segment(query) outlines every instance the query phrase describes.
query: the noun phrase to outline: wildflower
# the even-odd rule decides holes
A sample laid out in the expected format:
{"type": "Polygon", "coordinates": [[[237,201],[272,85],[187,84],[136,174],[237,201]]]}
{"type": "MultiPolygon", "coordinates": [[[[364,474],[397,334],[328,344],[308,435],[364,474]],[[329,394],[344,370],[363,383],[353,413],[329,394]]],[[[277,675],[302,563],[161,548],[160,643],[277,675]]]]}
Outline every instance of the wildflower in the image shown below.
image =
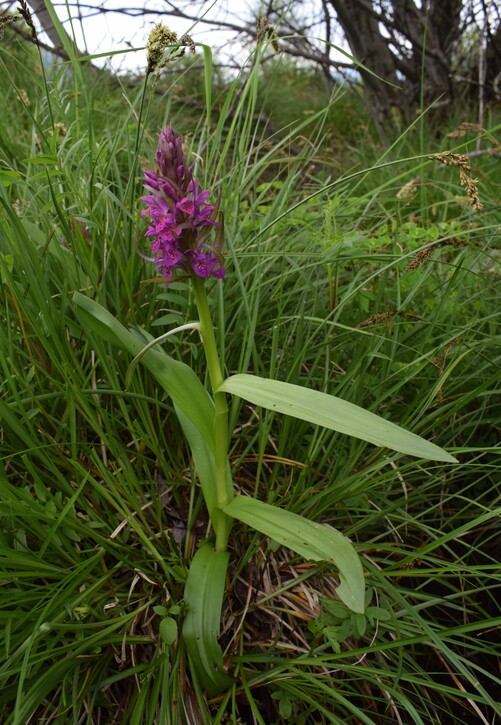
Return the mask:
{"type": "Polygon", "coordinates": [[[155,170],[147,170],[144,175],[145,185],[151,193],[141,198],[147,204],[147,208],[141,212],[142,216],[149,217],[150,223],[144,236],[151,237],[152,259],[167,284],[175,278],[178,271],[185,276],[196,276],[206,279],[210,277],[223,278],[224,271],[222,254],[217,246],[211,246],[207,241],[211,228],[221,226],[212,218],[216,208],[207,202],[210,191],[202,191],[186,161],[180,137],[175,135],[174,129],[170,126],[161,132],[155,159],[155,170]]]}

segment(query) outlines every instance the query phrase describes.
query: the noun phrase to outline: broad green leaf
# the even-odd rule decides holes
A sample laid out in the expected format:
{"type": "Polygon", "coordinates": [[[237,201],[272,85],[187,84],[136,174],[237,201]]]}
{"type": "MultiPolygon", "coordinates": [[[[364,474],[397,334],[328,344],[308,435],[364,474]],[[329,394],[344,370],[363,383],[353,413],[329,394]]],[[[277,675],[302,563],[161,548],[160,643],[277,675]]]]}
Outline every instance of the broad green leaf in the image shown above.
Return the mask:
{"type": "MultiPolygon", "coordinates": [[[[214,408],[212,399],[195,373],[188,365],[174,359],[161,350],[149,349],[140,360],[147,367],[174,402],[194,425],[212,450],[214,449],[214,435],[213,430],[214,408]]],[[[134,357],[142,350],[149,340],[142,340],[126,328],[110,313],[103,307],[88,297],[76,292],[73,296],[73,304],[84,329],[88,328],[95,334],[126,350],[134,357]]]]}
{"type": "Polygon", "coordinates": [[[198,429],[184,413],[180,407],[175,405],[176,414],[179,420],[190,449],[195,467],[202,489],[205,501],[211,521],[216,511],[215,457],[214,452],[198,429]]]}
{"type": "MultiPolygon", "coordinates": [[[[216,507],[215,486],[214,435],[214,404],[204,386],[191,368],[185,364],[172,358],[161,350],[152,348],[142,355],[141,361],[150,371],[173,400],[175,410],[189,444],[210,517],[216,533],[219,533],[219,525],[228,525],[228,520],[219,515],[216,507]]],[[[106,339],[111,343],[126,350],[134,357],[141,351],[150,340],[140,339],[126,328],[103,307],[89,298],[79,293],[74,293],[73,300],[76,313],[84,328],[106,339]]],[[[228,481],[232,481],[229,473],[228,481]]]]}
{"type": "Polygon", "coordinates": [[[14,183],[23,183],[23,179],[20,173],[12,170],[0,169],[0,182],[3,186],[7,187],[14,183]]]}
{"type": "MultiPolygon", "coordinates": [[[[229,535],[228,527],[231,527],[231,520],[222,514],[221,509],[217,507],[216,486],[216,470],[214,453],[198,430],[184,414],[179,407],[175,406],[176,413],[182,426],[183,432],[188,442],[193,459],[197,475],[200,482],[204,498],[208,511],[210,519],[216,533],[222,535],[221,527],[225,527],[229,535]]],[[[227,474],[228,490],[228,499],[233,495],[233,489],[231,469],[228,462],[227,474]]]]}
{"type": "Polygon", "coordinates": [[[287,383],[246,374],[238,374],[226,379],[216,392],[223,391],[236,395],[252,403],[268,409],[295,417],[393,450],[421,458],[452,463],[457,463],[457,459],[436,445],[354,404],[331,395],[287,383]]]}
{"type": "Polygon", "coordinates": [[[298,515],[246,496],[237,496],[223,509],[226,514],[239,520],[294,551],[309,560],[320,560],[333,562],[339,571],[341,585],[336,590],[340,599],[352,610],[358,613],[363,613],[365,608],[364,594],[365,588],[363,571],[360,559],[351,543],[339,532],[322,524],[316,523],[298,515]]]}
{"type": "Polygon", "coordinates": [[[176,641],[178,633],[178,629],[176,620],[171,617],[165,617],[160,621],[159,631],[160,637],[162,641],[165,645],[170,646],[176,641]]]}
{"type": "Polygon", "coordinates": [[[182,634],[191,663],[208,695],[213,696],[231,687],[234,681],[224,670],[223,657],[218,641],[220,626],[222,605],[225,588],[225,581],[229,557],[229,552],[216,552],[211,545],[205,544],[196,551],[191,564],[186,583],[184,596],[186,611],[182,634]]]}

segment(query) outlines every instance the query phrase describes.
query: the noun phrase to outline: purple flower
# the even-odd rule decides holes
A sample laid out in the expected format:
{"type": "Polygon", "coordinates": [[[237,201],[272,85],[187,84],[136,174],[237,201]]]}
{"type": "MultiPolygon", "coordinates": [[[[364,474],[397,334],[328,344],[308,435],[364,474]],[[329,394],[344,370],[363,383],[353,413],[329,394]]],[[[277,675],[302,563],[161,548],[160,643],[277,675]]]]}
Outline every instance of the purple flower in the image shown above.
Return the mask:
{"type": "Polygon", "coordinates": [[[212,251],[202,251],[198,248],[190,254],[192,268],[197,275],[205,279],[209,278],[211,276],[218,278],[224,278],[224,267],[221,267],[219,259],[212,251]]]}
{"type": "Polygon", "coordinates": [[[173,280],[179,271],[184,276],[196,276],[206,279],[210,277],[223,278],[224,274],[223,258],[219,248],[206,242],[211,228],[221,226],[212,218],[216,208],[207,202],[210,191],[201,191],[198,183],[193,177],[191,168],[187,164],[183,150],[181,137],[175,135],[173,128],[169,126],[160,133],[157,151],[155,157],[155,170],[146,170],[144,176],[145,185],[150,193],[140,199],[148,205],[140,214],[149,218],[150,223],[145,236],[150,237],[153,260],[167,284],[173,280]]]}

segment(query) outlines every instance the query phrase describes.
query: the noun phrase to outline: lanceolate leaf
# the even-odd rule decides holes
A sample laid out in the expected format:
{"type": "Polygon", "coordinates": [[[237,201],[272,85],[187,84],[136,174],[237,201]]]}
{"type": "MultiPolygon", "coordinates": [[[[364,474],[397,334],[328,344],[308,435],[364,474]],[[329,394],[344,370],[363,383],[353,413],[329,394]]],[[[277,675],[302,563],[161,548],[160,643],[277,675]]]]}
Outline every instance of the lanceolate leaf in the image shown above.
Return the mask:
{"type": "Polygon", "coordinates": [[[347,538],[334,529],[311,521],[298,515],[246,496],[237,496],[223,509],[225,513],[239,520],[294,551],[307,559],[330,561],[338,568],[341,582],[336,591],[340,599],[355,612],[364,613],[364,577],[361,562],[354,548],[347,538]]]}
{"type": "Polygon", "coordinates": [[[438,446],[356,405],[331,395],[287,383],[246,374],[238,374],[226,379],[218,389],[238,396],[252,403],[271,410],[289,415],[387,448],[421,458],[452,463],[457,463],[456,459],[438,446]]]}
{"type": "MultiPolygon", "coordinates": [[[[217,534],[220,525],[227,525],[228,520],[223,520],[216,507],[214,445],[214,404],[207,391],[192,369],[184,363],[175,360],[161,349],[150,349],[142,355],[141,361],[150,371],[173,400],[175,410],[189,444],[211,520],[217,534]]],[[[75,293],[73,297],[76,312],[84,328],[136,356],[150,340],[142,340],[127,329],[103,307],[91,299],[79,293],[75,293]]],[[[228,479],[231,486],[231,476],[229,472],[228,479]]]]}
{"type": "MultiPolygon", "coordinates": [[[[212,399],[195,373],[188,365],[174,359],[161,350],[149,349],[140,360],[151,372],[174,402],[190,420],[202,435],[212,450],[214,449],[214,437],[213,428],[214,408],[212,399]]],[[[88,328],[93,333],[126,350],[134,357],[142,350],[149,340],[142,340],[122,325],[115,317],[99,304],[78,292],[73,295],[73,304],[84,329],[88,328]]]]}
{"type": "Polygon", "coordinates": [[[227,567],[229,559],[229,552],[216,552],[211,545],[205,544],[196,551],[190,567],[184,593],[186,612],[182,634],[191,663],[208,695],[213,696],[229,688],[235,682],[224,670],[222,652],[217,639],[219,633],[227,567]]]}
{"type": "MultiPolygon", "coordinates": [[[[175,410],[190,448],[198,478],[200,482],[210,519],[216,533],[220,533],[220,527],[227,527],[231,524],[231,520],[224,516],[217,506],[216,489],[216,472],[214,452],[196,427],[187,417],[179,407],[175,404],[175,410]]],[[[227,477],[229,498],[231,498],[233,489],[231,471],[228,463],[227,477]]]]}

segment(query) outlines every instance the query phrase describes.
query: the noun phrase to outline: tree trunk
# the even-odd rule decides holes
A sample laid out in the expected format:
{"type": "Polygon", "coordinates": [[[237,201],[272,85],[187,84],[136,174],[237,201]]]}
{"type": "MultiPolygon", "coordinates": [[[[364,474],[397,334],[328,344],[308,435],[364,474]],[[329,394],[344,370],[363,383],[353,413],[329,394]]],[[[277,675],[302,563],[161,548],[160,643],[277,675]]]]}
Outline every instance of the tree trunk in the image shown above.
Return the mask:
{"type": "MultiPolygon", "coordinates": [[[[29,0],[29,3],[34,13],[42,28],[60,55],[67,57],[61,37],[54,25],[46,6],[44,0],[29,0]]],[[[68,41],[73,47],[77,56],[82,54],[76,47],[72,38],[63,30],[68,41]]]]}
{"type": "Polygon", "coordinates": [[[386,5],[365,0],[329,0],[349,44],[352,54],[379,78],[364,70],[360,70],[370,111],[380,130],[394,123],[396,114],[405,122],[409,121],[422,106],[437,102],[437,107],[447,107],[454,97],[454,85],[451,73],[453,52],[460,37],[460,14],[463,0],[422,0],[419,8],[414,0],[394,0],[386,5]]]}
{"type": "Polygon", "coordinates": [[[382,37],[379,27],[379,22],[369,3],[352,0],[330,0],[350,47],[351,52],[356,59],[364,64],[368,70],[359,68],[365,88],[365,98],[370,112],[381,132],[394,122],[392,109],[400,106],[400,94],[399,87],[401,83],[398,77],[395,61],[386,39],[382,37]]]}
{"type": "Polygon", "coordinates": [[[492,100],[501,101],[501,23],[494,33],[489,32],[487,37],[486,56],[486,72],[485,76],[486,96],[487,100],[492,100]]]}

